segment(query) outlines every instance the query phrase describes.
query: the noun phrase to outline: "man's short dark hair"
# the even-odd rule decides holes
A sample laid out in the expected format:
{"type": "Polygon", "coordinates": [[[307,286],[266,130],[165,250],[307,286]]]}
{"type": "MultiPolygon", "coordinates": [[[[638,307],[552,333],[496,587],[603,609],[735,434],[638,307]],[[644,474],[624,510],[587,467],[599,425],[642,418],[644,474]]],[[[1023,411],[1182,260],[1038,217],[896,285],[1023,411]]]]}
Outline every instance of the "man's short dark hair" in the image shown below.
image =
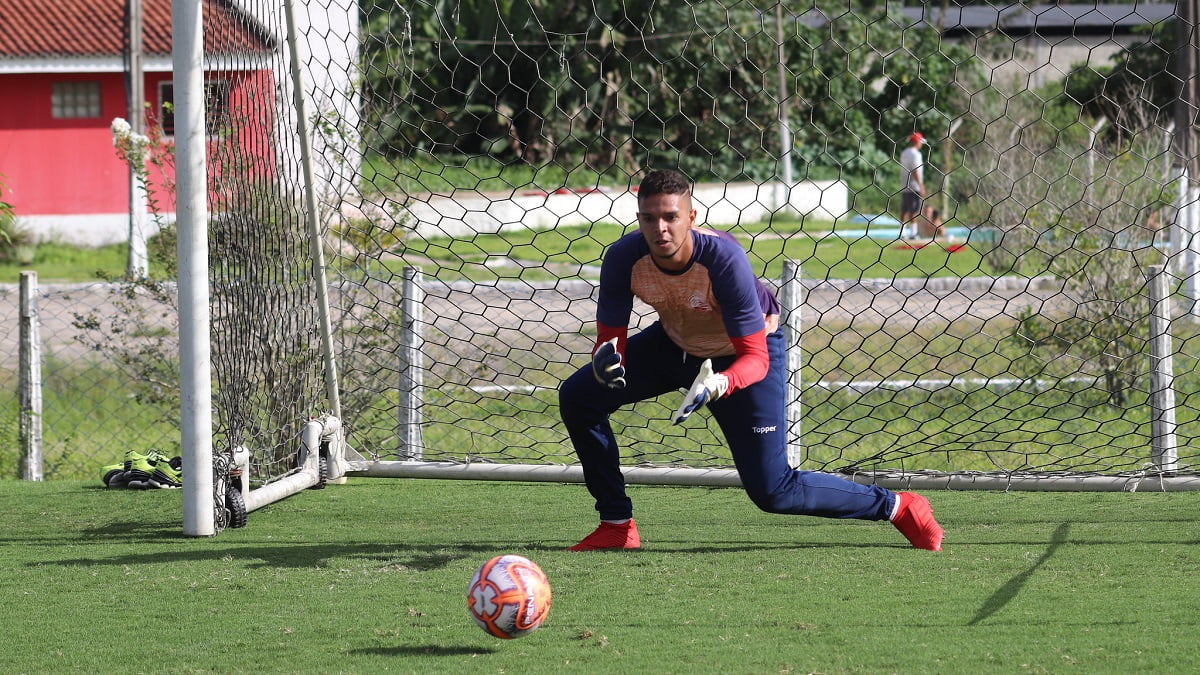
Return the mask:
{"type": "Polygon", "coordinates": [[[678,171],[674,170],[654,170],[645,176],[640,184],[638,192],[639,198],[662,194],[677,195],[690,194],[692,186],[688,178],[678,171]]]}

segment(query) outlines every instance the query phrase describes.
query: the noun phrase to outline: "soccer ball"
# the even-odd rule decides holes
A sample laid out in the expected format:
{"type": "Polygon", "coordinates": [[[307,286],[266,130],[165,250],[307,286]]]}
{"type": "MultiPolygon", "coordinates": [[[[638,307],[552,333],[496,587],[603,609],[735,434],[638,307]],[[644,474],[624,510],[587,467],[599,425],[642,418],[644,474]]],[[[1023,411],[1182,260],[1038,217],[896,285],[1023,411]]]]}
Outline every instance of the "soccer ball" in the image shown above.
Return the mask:
{"type": "Polygon", "coordinates": [[[537,564],[524,557],[510,554],[495,557],[487,561],[476,571],[468,589],[467,603],[471,616],[484,631],[498,638],[509,639],[520,637],[538,628],[548,615],[551,604],[551,587],[544,573],[537,564]]]}

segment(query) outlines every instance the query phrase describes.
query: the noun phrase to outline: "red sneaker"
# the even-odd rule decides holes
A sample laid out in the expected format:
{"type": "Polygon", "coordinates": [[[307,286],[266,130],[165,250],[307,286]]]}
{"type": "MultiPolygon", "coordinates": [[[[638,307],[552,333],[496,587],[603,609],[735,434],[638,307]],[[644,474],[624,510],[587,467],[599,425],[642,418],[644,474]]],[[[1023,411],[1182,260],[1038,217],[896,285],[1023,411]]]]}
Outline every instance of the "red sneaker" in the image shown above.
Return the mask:
{"type": "Polygon", "coordinates": [[[635,550],[640,548],[640,537],[634,520],[630,518],[629,522],[618,524],[601,522],[599,527],[577,544],[566,550],[576,552],[580,551],[611,550],[620,549],[635,550]]]}
{"type": "Polygon", "coordinates": [[[940,551],[943,537],[943,529],[935,520],[931,506],[926,498],[916,493],[897,493],[898,505],[892,523],[914,547],[934,551],[940,551]]]}

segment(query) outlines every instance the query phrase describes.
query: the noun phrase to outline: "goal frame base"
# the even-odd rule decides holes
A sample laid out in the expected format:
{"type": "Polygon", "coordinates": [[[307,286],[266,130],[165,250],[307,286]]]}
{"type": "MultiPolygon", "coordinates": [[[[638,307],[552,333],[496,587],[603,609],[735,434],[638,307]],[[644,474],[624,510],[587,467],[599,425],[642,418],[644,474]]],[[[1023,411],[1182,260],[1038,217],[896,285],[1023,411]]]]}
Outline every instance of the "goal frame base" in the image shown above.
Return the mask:
{"type": "MultiPolygon", "coordinates": [[[[863,484],[872,484],[894,490],[952,490],[1081,492],[1190,491],[1200,490],[1200,475],[1145,473],[1113,475],[1077,475],[1018,473],[958,473],[845,471],[827,473],[863,484]]],[[[404,460],[368,460],[360,457],[344,460],[345,476],[377,478],[412,478],[584,483],[582,466],[561,464],[547,465],[435,462],[404,460]]],[[[676,486],[742,487],[736,470],[674,467],[625,466],[621,469],[627,484],[676,486]]]]}

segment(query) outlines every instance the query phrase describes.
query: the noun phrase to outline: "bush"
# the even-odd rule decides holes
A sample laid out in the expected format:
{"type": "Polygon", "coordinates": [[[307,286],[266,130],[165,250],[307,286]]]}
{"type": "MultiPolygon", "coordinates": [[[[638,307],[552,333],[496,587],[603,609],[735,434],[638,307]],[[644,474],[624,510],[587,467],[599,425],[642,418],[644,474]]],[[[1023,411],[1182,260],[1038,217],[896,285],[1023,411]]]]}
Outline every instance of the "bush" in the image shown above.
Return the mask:
{"type": "Polygon", "coordinates": [[[0,181],[0,261],[27,264],[32,263],[32,250],[34,243],[32,233],[20,224],[17,217],[13,206],[2,198],[4,184],[0,181]]]}

